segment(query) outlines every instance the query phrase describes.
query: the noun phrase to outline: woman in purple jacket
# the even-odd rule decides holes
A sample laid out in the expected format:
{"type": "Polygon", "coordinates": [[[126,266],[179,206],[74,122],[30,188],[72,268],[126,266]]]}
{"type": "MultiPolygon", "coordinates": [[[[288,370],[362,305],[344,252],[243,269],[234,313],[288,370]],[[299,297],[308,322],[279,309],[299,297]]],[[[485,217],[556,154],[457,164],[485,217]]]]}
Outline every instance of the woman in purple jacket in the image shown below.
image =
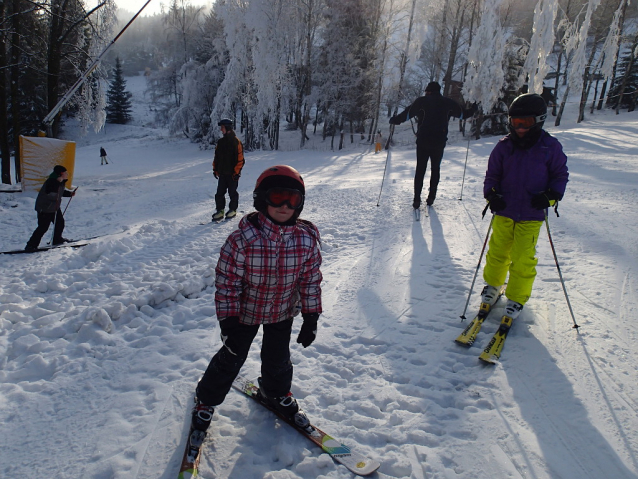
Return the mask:
{"type": "Polygon", "coordinates": [[[508,300],[504,314],[512,319],[516,318],[530,297],[536,273],[536,248],[539,232],[549,207],[562,199],[568,179],[567,158],[559,141],[542,129],[547,113],[547,105],[539,94],[524,94],[514,100],[509,109],[509,134],[498,142],[490,156],[484,183],[484,195],[494,215],[493,226],[483,276],[487,284],[482,293],[482,301],[491,305],[496,301],[500,287],[504,284],[509,273],[505,294],[508,300]]]}

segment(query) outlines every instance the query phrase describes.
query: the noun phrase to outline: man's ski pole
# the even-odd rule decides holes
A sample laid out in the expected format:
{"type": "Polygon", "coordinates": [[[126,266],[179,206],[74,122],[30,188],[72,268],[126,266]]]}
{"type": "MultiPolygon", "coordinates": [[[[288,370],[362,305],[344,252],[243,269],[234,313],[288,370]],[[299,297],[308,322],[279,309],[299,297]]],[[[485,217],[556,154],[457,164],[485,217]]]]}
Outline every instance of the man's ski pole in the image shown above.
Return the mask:
{"type": "Polygon", "coordinates": [[[75,194],[75,193],[79,187],[76,187],[74,191],[73,189],[73,194],[70,198],[69,201],[66,206],[64,212],[63,210],[62,215],[63,217],[65,213],[69,206],[72,199],[75,194]]]}
{"type": "Polygon", "coordinates": [[[548,219],[547,210],[545,213],[545,222],[548,236],[551,247],[559,276],[564,293],[571,316],[574,324],[573,328],[578,330],[579,326],[576,322],[572,307],[569,300],[566,288],[562,274],[557,257],[555,249],[551,235],[550,230],[548,219]]]}
{"type": "Polygon", "coordinates": [[[462,201],[463,190],[464,186],[464,180],[465,178],[467,165],[469,153],[470,139],[470,135],[468,135],[468,143],[466,152],[466,156],[464,170],[462,180],[462,184],[461,191],[459,199],[459,201],[462,201]]]}
{"type": "Polygon", "coordinates": [[[384,168],[383,176],[382,180],[381,187],[377,203],[377,205],[375,206],[379,207],[380,205],[380,200],[383,186],[387,168],[387,165],[391,154],[391,150],[387,146],[387,153],[386,160],[384,168]]]}
{"type": "Polygon", "coordinates": [[[493,214],[488,228],[488,229],[478,262],[468,296],[463,313],[460,317],[462,320],[466,319],[465,313],[466,313],[475,282],[482,260],[483,255],[488,241],[494,218],[493,214]]]}

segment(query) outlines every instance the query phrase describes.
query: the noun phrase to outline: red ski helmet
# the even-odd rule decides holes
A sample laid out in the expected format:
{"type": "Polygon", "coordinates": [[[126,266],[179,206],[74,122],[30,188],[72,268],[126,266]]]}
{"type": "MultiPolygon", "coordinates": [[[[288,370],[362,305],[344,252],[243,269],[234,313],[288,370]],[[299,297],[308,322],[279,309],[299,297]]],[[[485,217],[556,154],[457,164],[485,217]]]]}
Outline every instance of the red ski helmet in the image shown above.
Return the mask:
{"type": "MultiPolygon", "coordinates": [[[[264,197],[265,193],[272,188],[276,187],[294,189],[300,191],[305,197],[305,185],[302,177],[296,169],[286,165],[276,165],[265,170],[258,178],[253,192],[254,204],[255,209],[265,214],[267,210],[267,204],[264,197]]],[[[303,203],[295,212],[294,218],[297,218],[303,209],[303,203]]]]}

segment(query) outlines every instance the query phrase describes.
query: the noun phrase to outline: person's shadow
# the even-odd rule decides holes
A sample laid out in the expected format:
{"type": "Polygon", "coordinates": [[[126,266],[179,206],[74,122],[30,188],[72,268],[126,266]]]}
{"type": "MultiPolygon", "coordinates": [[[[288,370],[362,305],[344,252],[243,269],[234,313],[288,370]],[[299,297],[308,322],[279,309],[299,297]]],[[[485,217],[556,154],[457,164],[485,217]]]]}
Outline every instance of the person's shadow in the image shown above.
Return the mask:
{"type": "MultiPolygon", "coordinates": [[[[511,448],[518,448],[530,472],[539,467],[532,463],[540,458],[554,477],[593,477],[613,479],[636,479],[637,475],[627,468],[616,451],[621,447],[626,451],[634,467],[638,469],[635,446],[632,442],[633,433],[629,430],[635,423],[623,423],[612,406],[583,342],[582,353],[589,358],[591,369],[575,371],[574,378],[567,377],[555,359],[530,330],[530,324],[520,321],[523,316],[513,326],[503,352],[507,357],[507,363],[503,365],[514,400],[527,427],[534,433],[538,451],[524,449],[532,443],[526,439],[524,443],[512,442],[511,448]],[[586,391],[596,391],[597,401],[587,401],[598,406],[596,411],[588,410],[578,396],[572,384],[587,383],[586,391]],[[596,424],[600,422],[605,423],[606,429],[613,428],[616,445],[612,445],[596,424]]],[[[567,328],[552,334],[562,335],[571,333],[567,328]]],[[[503,417],[507,423],[508,414],[504,412],[503,417]]],[[[512,439],[518,436],[513,430],[512,439]]],[[[563,363],[567,363],[570,358],[564,358],[563,363]]],[[[516,429],[516,424],[511,424],[512,429],[516,429]]],[[[531,473],[530,477],[540,477],[531,473]]],[[[579,337],[573,341],[582,341],[579,337]]]]}

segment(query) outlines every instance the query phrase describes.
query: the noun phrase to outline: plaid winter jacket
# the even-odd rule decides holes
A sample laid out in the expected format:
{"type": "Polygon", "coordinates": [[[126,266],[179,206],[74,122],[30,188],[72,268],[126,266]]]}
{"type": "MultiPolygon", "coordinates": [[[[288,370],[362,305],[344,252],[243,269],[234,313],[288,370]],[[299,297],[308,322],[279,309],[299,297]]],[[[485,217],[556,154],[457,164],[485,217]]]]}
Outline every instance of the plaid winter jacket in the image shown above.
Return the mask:
{"type": "Polygon", "coordinates": [[[320,268],[322,260],[319,248],[319,232],[312,223],[300,220],[293,226],[278,226],[261,213],[251,213],[240,220],[239,228],[228,237],[221,250],[216,269],[216,287],[215,300],[217,316],[220,320],[230,316],[239,316],[241,323],[249,325],[280,322],[291,318],[300,313],[321,313],[321,275],[320,268]]]}

